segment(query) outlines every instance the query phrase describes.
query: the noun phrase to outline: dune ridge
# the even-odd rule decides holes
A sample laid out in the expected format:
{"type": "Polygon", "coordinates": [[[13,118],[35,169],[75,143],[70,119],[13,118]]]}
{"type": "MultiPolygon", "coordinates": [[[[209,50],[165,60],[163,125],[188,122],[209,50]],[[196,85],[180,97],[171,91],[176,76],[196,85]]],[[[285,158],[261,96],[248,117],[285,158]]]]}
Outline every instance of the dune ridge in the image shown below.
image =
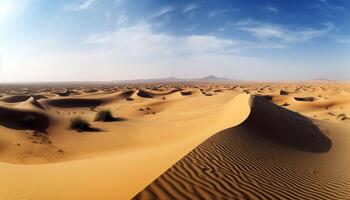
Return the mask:
{"type": "Polygon", "coordinates": [[[252,109],[247,119],[240,125],[217,133],[201,144],[154,181],[132,199],[326,199],[350,199],[350,183],[349,162],[345,162],[340,169],[329,172],[332,165],[326,161],[337,152],[325,153],[331,149],[331,141],[311,122],[303,116],[272,104],[262,97],[253,97],[251,103],[252,109]]]}

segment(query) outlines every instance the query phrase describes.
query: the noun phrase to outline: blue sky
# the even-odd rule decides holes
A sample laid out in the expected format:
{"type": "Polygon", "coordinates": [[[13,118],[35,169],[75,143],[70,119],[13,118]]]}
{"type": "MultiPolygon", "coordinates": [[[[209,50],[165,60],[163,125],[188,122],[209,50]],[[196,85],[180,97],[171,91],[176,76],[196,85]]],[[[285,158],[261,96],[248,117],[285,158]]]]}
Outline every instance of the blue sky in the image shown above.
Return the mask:
{"type": "Polygon", "coordinates": [[[191,78],[213,75],[245,80],[289,80],[326,79],[350,79],[350,0],[222,0],[180,0],[176,1],[164,0],[62,0],[51,1],[43,0],[0,0],[0,81],[5,82],[28,81],[89,81],[168,77],[191,78]]]}

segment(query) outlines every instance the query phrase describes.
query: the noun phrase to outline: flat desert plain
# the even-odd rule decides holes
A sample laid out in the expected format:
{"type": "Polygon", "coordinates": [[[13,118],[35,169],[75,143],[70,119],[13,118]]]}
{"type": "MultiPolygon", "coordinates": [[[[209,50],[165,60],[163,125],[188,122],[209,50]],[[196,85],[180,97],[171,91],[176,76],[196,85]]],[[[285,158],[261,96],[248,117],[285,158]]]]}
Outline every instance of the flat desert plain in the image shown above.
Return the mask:
{"type": "Polygon", "coordinates": [[[278,83],[157,83],[120,85],[96,83],[86,84],[62,84],[0,85],[0,199],[119,199],[326,199],[350,199],[350,83],[321,81],[320,82],[278,83]],[[72,119],[81,119],[88,123],[82,128],[71,128],[72,119]],[[111,112],[110,120],[97,120],[96,115],[107,110],[111,112]]]}

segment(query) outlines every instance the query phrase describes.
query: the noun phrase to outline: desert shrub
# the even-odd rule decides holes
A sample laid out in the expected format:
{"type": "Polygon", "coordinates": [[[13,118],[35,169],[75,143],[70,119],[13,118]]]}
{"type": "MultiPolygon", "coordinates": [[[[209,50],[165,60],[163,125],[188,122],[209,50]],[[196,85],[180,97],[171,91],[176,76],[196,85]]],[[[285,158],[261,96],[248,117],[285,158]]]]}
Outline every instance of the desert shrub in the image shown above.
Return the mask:
{"type": "Polygon", "coordinates": [[[30,114],[29,114],[27,115],[26,115],[20,119],[20,122],[21,126],[31,128],[35,127],[37,123],[37,120],[35,116],[30,114]]]}
{"type": "Polygon", "coordinates": [[[96,111],[95,108],[96,110],[96,106],[91,106],[88,108],[92,111],[96,111]]]}
{"type": "Polygon", "coordinates": [[[116,118],[114,118],[110,110],[102,110],[98,112],[97,113],[95,117],[95,121],[101,121],[105,122],[116,121],[116,118]]]}
{"type": "Polygon", "coordinates": [[[345,115],[347,114],[342,113],[338,115],[337,118],[343,121],[344,120],[350,119],[345,115]]]}
{"type": "Polygon", "coordinates": [[[88,131],[92,130],[91,126],[88,122],[88,121],[78,116],[79,117],[75,117],[70,120],[70,128],[78,131],[88,131]]]}

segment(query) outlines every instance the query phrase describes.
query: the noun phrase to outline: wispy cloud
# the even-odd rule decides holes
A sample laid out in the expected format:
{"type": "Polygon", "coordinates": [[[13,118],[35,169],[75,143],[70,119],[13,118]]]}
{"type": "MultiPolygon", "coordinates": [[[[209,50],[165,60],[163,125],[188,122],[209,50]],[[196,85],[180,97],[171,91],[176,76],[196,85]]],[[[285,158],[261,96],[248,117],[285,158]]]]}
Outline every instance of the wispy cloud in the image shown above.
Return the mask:
{"type": "Polygon", "coordinates": [[[339,10],[343,10],[344,8],[345,7],[333,5],[331,4],[326,0],[317,0],[319,1],[328,8],[330,9],[339,10]]]}
{"type": "Polygon", "coordinates": [[[334,25],[328,22],[324,24],[322,28],[317,29],[313,28],[302,28],[295,30],[284,27],[280,25],[274,24],[265,23],[251,20],[247,20],[239,22],[230,24],[236,28],[236,29],[247,32],[258,38],[263,39],[278,39],[281,41],[288,42],[299,41],[299,42],[308,40],[325,35],[334,29],[334,25]]]}
{"type": "Polygon", "coordinates": [[[338,38],[337,43],[346,44],[350,44],[350,38],[341,38],[343,39],[339,39],[338,38]]]}
{"type": "Polygon", "coordinates": [[[208,13],[208,17],[210,18],[223,14],[227,12],[227,10],[225,9],[216,9],[214,10],[213,10],[208,13]]]}
{"type": "Polygon", "coordinates": [[[84,43],[94,45],[98,44],[99,45],[105,46],[107,52],[111,52],[121,58],[127,60],[150,59],[154,57],[154,56],[171,59],[175,58],[182,59],[196,55],[197,58],[206,59],[201,56],[210,55],[228,55],[235,56],[245,49],[249,49],[253,48],[258,49],[262,48],[275,49],[281,49],[288,48],[280,44],[268,43],[261,42],[257,43],[235,39],[206,34],[190,34],[186,36],[176,36],[163,33],[157,33],[152,30],[152,25],[145,23],[141,23],[131,26],[118,28],[114,31],[91,34],[83,40],[84,43]]]}
{"type": "Polygon", "coordinates": [[[280,12],[279,11],[279,9],[273,6],[266,6],[262,8],[264,9],[271,12],[276,13],[280,12]]]}
{"type": "Polygon", "coordinates": [[[99,44],[112,45],[115,51],[122,53],[129,52],[127,55],[149,54],[152,53],[160,55],[165,53],[175,55],[179,53],[181,54],[185,52],[188,54],[193,54],[201,52],[216,52],[232,51],[238,43],[238,41],[230,39],[225,39],[210,35],[193,35],[177,37],[166,34],[153,32],[149,24],[142,23],[134,26],[120,28],[112,32],[105,32],[91,35],[83,41],[86,43],[93,44],[99,44]]]}
{"type": "Polygon", "coordinates": [[[66,6],[67,11],[68,10],[75,11],[87,10],[90,9],[93,4],[96,0],[86,0],[84,1],[79,4],[74,5],[70,5],[66,6]]]}
{"type": "Polygon", "coordinates": [[[192,3],[187,5],[183,8],[182,12],[185,13],[192,11],[199,8],[199,5],[197,4],[192,3]]]}
{"type": "Polygon", "coordinates": [[[174,11],[175,7],[171,6],[167,6],[163,7],[160,9],[156,11],[150,15],[150,18],[154,18],[164,15],[173,11],[174,11]]]}
{"type": "Polygon", "coordinates": [[[192,25],[184,29],[185,32],[192,32],[198,28],[198,24],[193,24],[195,25],[192,25]]]}

